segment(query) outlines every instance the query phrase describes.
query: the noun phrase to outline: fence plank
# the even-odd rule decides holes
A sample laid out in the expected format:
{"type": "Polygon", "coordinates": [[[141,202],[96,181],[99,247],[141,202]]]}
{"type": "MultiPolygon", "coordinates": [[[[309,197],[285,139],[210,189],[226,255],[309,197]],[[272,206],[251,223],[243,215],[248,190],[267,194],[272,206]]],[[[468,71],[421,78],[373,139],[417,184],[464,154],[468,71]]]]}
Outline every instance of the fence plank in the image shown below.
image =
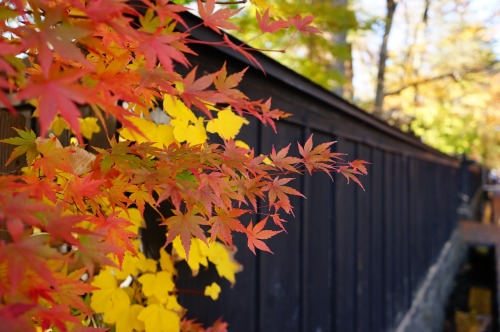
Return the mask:
{"type": "MultiPolygon", "coordinates": [[[[304,288],[303,293],[304,324],[301,331],[330,331],[333,317],[333,243],[332,239],[334,223],[333,188],[331,180],[326,174],[316,174],[310,177],[305,176],[307,200],[304,201],[305,207],[303,225],[303,247],[304,262],[302,271],[304,288]]],[[[316,132],[313,139],[318,144],[333,140],[331,136],[321,134],[316,132]]],[[[344,181],[336,176],[336,181],[344,181]]]]}
{"type": "MultiPolygon", "coordinates": [[[[275,252],[274,256],[264,252],[259,253],[259,313],[259,331],[277,331],[283,328],[290,332],[299,331],[301,324],[301,266],[302,262],[301,247],[301,222],[292,216],[286,216],[287,223],[285,225],[287,233],[278,235],[267,242],[270,248],[275,252]]],[[[303,128],[282,121],[278,126],[278,134],[273,133],[270,129],[262,131],[262,137],[264,153],[269,153],[270,146],[273,144],[277,150],[281,149],[291,142],[303,141],[303,128]]],[[[296,216],[301,216],[303,199],[298,197],[292,197],[291,201],[296,216]]],[[[296,188],[303,192],[303,177],[293,181],[296,188]]],[[[290,149],[291,153],[299,153],[295,144],[290,149]]]]}
{"type": "MultiPolygon", "coordinates": [[[[355,214],[356,216],[356,203],[355,199],[356,187],[352,182],[347,187],[343,181],[335,181],[335,204],[336,208],[335,215],[335,286],[335,331],[356,331],[356,290],[357,282],[356,267],[357,247],[355,214]]],[[[350,155],[355,155],[355,142],[340,140],[338,144],[339,150],[350,155]]]]}

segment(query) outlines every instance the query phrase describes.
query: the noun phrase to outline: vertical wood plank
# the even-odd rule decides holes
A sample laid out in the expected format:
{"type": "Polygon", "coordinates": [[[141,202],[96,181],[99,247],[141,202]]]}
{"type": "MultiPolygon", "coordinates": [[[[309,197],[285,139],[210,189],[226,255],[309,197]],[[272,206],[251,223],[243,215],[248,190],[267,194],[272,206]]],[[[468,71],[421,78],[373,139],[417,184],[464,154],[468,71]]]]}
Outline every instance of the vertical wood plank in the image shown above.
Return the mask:
{"type": "Polygon", "coordinates": [[[384,257],[384,244],[385,240],[384,225],[384,204],[383,187],[385,182],[384,173],[385,168],[383,154],[382,150],[374,149],[372,153],[371,164],[369,168],[370,190],[368,191],[371,201],[371,211],[370,218],[371,222],[370,233],[370,251],[371,255],[370,274],[370,327],[375,331],[384,331],[385,310],[384,257]]]}
{"type": "MultiPolygon", "coordinates": [[[[335,273],[335,331],[356,331],[356,325],[355,313],[356,309],[356,294],[357,278],[356,271],[357,267],[355,258],[357,254],[355,219],[356,212],[355,195],[355,185],[352,183],[346,186],[345,181],[339,179],[335,184],[335,273]]],[[[339,150],[351,156],[355,154],[355,143],[340,139],[338,145],[339,150]]]]}
{"type": "MultiPolygon", "coordinates": [[[[306,217],[303,223],[304,251],[304,263],[302,272],[304,285],[303,294],[304,322],[303,332],[311,331],[324,332],[330,331],[333,313],[333,239],[333,230],[334,214],[332,182],[327,174],[320,173],[305,177],[308,198],[304,201],[306,217]]],[[[314,143],[318,144],[334,140],[333,137],[314,132],[314,143]]],[[[342,181],[339,176],[334,175],[336,181],[342,181]]]]}
{"type": "MultiPolygon", "coordinates": [[[[372,310],[371,304],[370,289],[372,285],[370,272],[373,256],[370,250],[371,246],[370,234],[372,225],[370,216],[372,212],[371,200],[369,195],[373,192],[374,188],[372,188],[366,178],[360,176],[360,180],[364,183],[365,191],[358,187],[355,188],[356,194],[356,208],[357,254],[356,260],[357,270],[357,302],[356,311],[357,331],[362,332],[374,329],[370,325],[370,310],[372,310]]],[[[370,148],[365,145],[358,144],[356,159],[371,160],[372,156],[370,148]]]]}
{"type": "MultiPolygon", "coordinates": [[[[291,197],[291,204],[295,207],[294,211],[295,217],[291,215],[283,217],[288,221],[285,225],[287,233],[279,234],[266,242],[275,255],[264,252],[259,252],[259,297],[259,331],[267,331],[271,332],[281,330],[292,331],[299,331],[301,324],[301,270],[302,259],[301,254],[302,250],[301,245],[302,210],[303,198],[291,197]]],[[[286,146],[291,142],[303,141],[303,128],[286,122],[278,123],[276,135],[269,127],[262,131],[263,153],[269,153],[272,145],[278,150],[286,146]]],[[[303,177],[300,177],[288,184],[301,192],[303,191],[303,177]]],[[[291,154],[299,154],[295,143],[290,149],[291,154]]],[[[272,223],[270,219],[267,225],[271,228],[272,223]]],[[[278,229],[275,225],[274,229],[278,229]]]]}

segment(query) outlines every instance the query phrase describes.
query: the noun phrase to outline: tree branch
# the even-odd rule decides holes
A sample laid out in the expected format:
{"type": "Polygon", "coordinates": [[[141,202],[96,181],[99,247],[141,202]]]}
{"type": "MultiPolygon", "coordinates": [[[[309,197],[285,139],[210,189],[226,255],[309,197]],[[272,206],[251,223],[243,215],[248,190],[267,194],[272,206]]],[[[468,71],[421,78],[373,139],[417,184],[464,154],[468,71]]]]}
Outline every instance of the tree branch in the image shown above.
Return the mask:
{"type": "Polygon", "coordinates": [[[478,73],[486,71],[496,65],[499,61],[493,61],[483,67],[471,68],[465,70],[461,72],[455,71],[447,73],[432,77],[425,78],[417,81],[411,82],[395,90],[390,91],[385,93],[384,96],[393,95],[397,95],[408,88],[415,87],[432,82],[437,81],[448,78],[451,78],[457,81],[457,77],[464,76],[468,74],[478,73]]]}

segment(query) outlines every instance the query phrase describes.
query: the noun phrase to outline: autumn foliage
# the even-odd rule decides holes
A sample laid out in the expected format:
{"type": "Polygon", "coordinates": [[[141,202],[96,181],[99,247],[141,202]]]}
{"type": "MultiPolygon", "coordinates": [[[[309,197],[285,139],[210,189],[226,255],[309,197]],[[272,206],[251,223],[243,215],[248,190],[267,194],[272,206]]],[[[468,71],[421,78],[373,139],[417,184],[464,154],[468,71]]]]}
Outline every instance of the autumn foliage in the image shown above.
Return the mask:
{"type": "MultiPolygon", "coordinates": [[[[299,148],[300,156],[288,156],[289,146],[268,155],[257,155],[254,150],[235,138],[250,116],[275,129],[275,121],[289,115],[271,106],[271,100],[251,100],[237,88],[246,71],[228,74],[225,65],[216,72],[200,75],[196,67],[192,68],[187,56],[197,56],[189,46],[194,42],[235,49],[259,67],[246,44],[236,44],[228,38],[225,31],[237,28],[229,19],[239,12],[227,6],[217,7],[214,0],[198,1],[198,10],[204,26],[222,35],[220,43],[196,40],[190,34],[200,26],[187,26],[182,17],[187,8],[165,0],[153,2],[143,0],[130,3],[118,0],[14,0],[0,3],[0,111],[15,113],[17,104],[32,104],[40,131],[16,127],[18,135],[2,141],[15,147],[10,159],[24,158],[27,166],[12,174],[0,174],[0,229],[4,236],[0,243],[0,319],[3,330],[103,331],[112,328],[117,331],[227,331],[227,324],[220,320],[206,328],[189,316],[189,311],[177,302],[177,262],[186,260],[194,276],[211,262],[219,275],[232,283],[241,267],[234,259],[233,234],[238,233],[247,238],[249,250],[271,251],[264,241],[285,230],[282,215],[294,213],[288,197],[303,195],[290,186],[292,175],[321,171],[340,174],[359,183],[357,175],[367,173],[363,161],[344,162],[340,154],[331,152],[332,142],[313,146],[312,136],[299,148]],[[157,260],[141,250],[141,229],[145,228],[144,213],[146,207],[157,211],[160,224],[166,227],[166,242],[157,260]],[[105,149],[82,144],[101,130],[107,133],[110,148],[105,149]],[[58,138],[65,131],[74,135],[71,145],[63,146],[58,138]],[[120,125],[118,133],[109,132],[105,123],[114,118],[120,125]],[[166,212],[159,207],[165,201],[174,207],[166,212]],[[208,138],[212,135],[220,136],[218,144],[208,138]],[[180,74],[179,68],[190,68],[187,75],[180,74]],[[252,215],[252,221],[243,223],[244,215],[252,215]]],[[[272,20],[265,8],[259,8],[258,23],[264,33],[287,29],[294,33],[317,33],[310,25],[312,18],[297,16],[281,20],[272,20]]],[[[201,295],[217,299],[221,287],[214,281],[201,295]]]]}

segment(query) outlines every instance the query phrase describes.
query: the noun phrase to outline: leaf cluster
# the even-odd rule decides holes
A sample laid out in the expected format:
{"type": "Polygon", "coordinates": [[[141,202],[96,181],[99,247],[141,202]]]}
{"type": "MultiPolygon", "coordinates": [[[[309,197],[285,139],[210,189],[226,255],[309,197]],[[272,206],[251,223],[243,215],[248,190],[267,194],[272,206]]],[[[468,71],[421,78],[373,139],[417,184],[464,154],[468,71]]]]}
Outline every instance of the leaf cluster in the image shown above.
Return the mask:
{"type": "MultiPolygon", "coordinates": [[[[215,7],[215,0],[197,2],[204,25],[222,35],[221,42],[192,40],[191,32],[198,27],[188,27],[181,16],[186,7],[166,1],[141,0],[134,5],[115,0],[75,1],[13,0],[0,4],[0,105],[14,114],[17,103],[31,103],[36,109],[40,133],[16,128],[18,135],[2,142],[16,146],[8,162],[20,157],[26,158],[27,166],[14,175],[0,175],[0,229],[5,240],[0,240],[0,315],[3,324],[13,330],[34,331],[36,327],[58,331],[83,331],[111,327],[118,331],[225,331],[228,325],[219,320],[206,329],[186,316],[186,309],[177,304],[176,263],[185,259],[195,275],[203,267],[214,264],[220,276],[233,283],[240,266],[234,259],[233,235],[238,232],[247,239],[249,248],[272,252],[264,241],[285,230],[283,214],[293,214],[290,196],[303,196],[289,185],[293,175],[321,171],[341,174],[359,183],[356,175],[367,174],[362,161],[346,162],[330,150],[333,142],[313,147],[312,135],[303,146],[299,144],[300,157],[288,156],[289,146],[265,156],[234,139],[250,115],[275,129],[275,121],[289,115],[271,106],[271,100],[251,100],[237,88],[245,72],[228,73],[225,65],[215,72],[198,75],[196,66],[183,76],[178,66],[192,67],[186,56],[194,54],[189,44],[199,43],[232,48],[255,62],[247,46],[234,44],[223,30],[237,28],[229,20],[239,10],[215,7]],[[166,227],[166,242],[159,261],[146,257],[139,244],[146,206],[156,210],[160,216],[159,223],[166,227]],[[84,140],[101,131],[108,134],[110,147],[106,149],[83,145],[84,140]],[[63,146],[56,135],[65,131],[74,134],[71,145],[63,146]],[[106,123],[112,117],[122,126],[118,133],[109,133],[106,123]],[[172,211],[162,211],[159,205],[166,201],[172,204],[172,211]],[[215,144],[209,140],[209,134],[220,135],[221,143],[215,144]],[[90,117],[81,115],[83,106],[92,113],[90,117]],[[245,215],[257,215],[255,226],[245,215]],[[275,226],[265,226],[270,218],[275,226]]],[[[296,15],[287,19],[271,19],[267,10],[259,19],[263,34],[291,27],[304,34],[317,33],[317,29],[310,26],[313,17],[296,15]]],[[[217,299],[220,287],[213,282],[200,295],[217,299]]]]}

